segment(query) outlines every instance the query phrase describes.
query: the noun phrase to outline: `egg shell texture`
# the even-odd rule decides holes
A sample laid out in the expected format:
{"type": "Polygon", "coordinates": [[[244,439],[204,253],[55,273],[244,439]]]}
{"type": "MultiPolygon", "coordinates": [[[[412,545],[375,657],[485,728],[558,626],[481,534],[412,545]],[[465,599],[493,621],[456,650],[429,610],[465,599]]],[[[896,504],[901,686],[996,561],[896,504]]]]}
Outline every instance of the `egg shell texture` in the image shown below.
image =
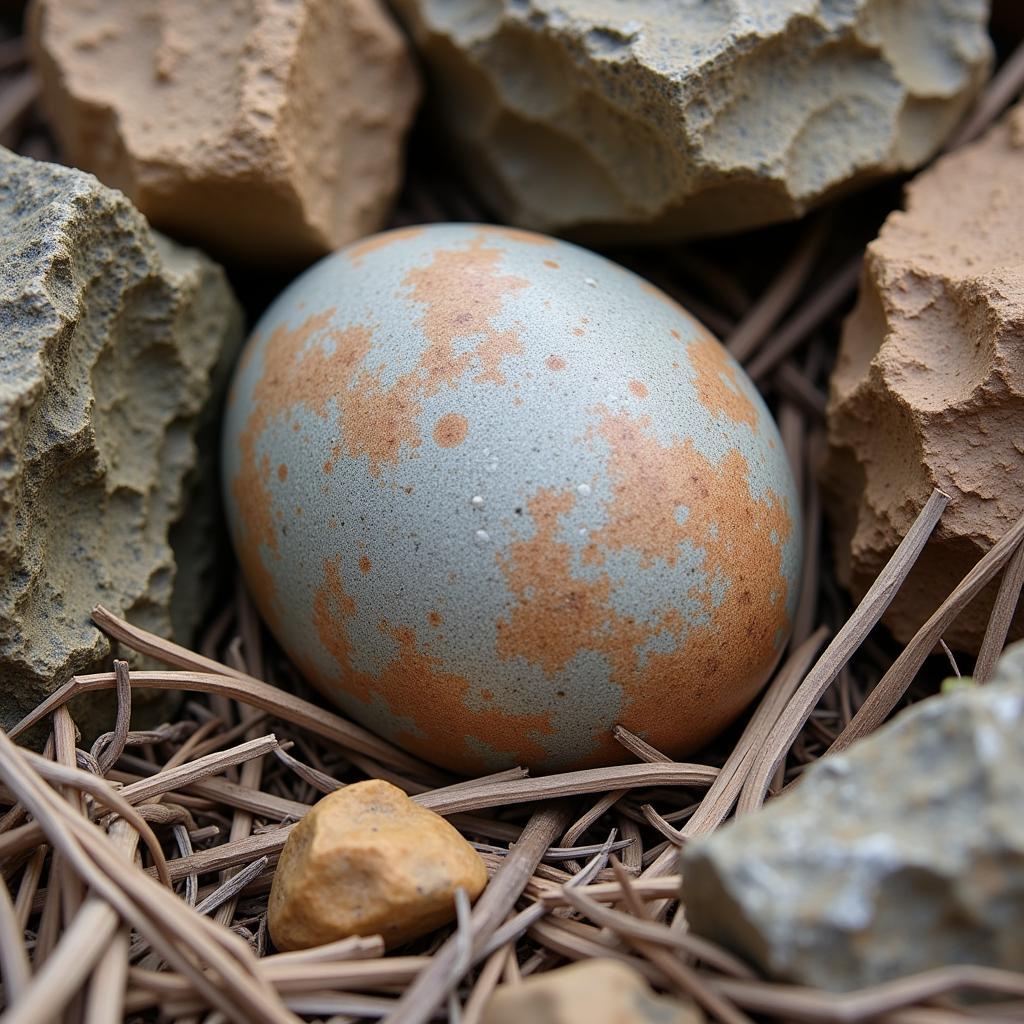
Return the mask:
{"type": "Polygon", "coordinates": [[[544,236],[498,227],[446,224],[402,229],[371,237],[326,258],[292,283],[259,322],[235,374],[224,433],[225,494],[233,540],[254,598],[273,632],[309,679],[354,718],[409,750],[460,772],[481,772],[521,764],[544,771],[622,761],[610,729],[619,722],[673,756],[695,749],[735,717],[764,683],[788,635],[799,581],[800,527],[792,478],[774,421],[748,378],[707,330],[660,290],[597,254],[544,236]]]}

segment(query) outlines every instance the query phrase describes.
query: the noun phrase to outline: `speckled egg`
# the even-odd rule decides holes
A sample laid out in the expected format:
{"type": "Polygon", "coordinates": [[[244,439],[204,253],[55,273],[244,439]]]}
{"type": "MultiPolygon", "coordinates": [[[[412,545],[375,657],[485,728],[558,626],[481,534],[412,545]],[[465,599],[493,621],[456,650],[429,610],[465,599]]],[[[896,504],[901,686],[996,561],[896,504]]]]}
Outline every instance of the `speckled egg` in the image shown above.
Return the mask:
{"type": "Polygon", "coordinates": [[[743,709],[766,680],[788,636],[797,596],[801,542],[794,485],[775,424],[749,379],[707,330],[660,290],[599,255],[549,237],[487,225],[440,224],[381,233],[325,258],[290,285],[259,322],[235,374],[223,437],[224,488],[233,540],[251,592],[273,633],[310,681],[354,719],[423,758],[460,772],[479,773],[519,764],[544,772],[628,760],[611,733],[618,722],[670,755],[683,755],[709,740],[743,709]]]}

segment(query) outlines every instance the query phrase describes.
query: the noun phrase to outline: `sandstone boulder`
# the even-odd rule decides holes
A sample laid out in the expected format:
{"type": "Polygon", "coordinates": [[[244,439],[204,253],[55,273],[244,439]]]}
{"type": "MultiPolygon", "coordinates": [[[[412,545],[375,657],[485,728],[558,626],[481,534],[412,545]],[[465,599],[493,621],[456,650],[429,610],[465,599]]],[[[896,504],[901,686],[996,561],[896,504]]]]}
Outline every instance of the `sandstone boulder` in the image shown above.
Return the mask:
{"type": "Polygon", "coordinates": [[[583,960],[555,970],[529,976],[521,984],[500,986],[488,1002],[483,1015],[483,1024],[627,1024],[701,1024],[704,1016],[694,1006],[670,997],[657,995],[639,973],[624,963],[611,959],[583,960]]]}
{"type": "Polygon", "coordinates": [[[320,800],[292,831],[279,859],[270,895],[268,925],[275,944],[282,951],[308,948],[355,935],[381,935],[390,948],[431,932],[455,918],[455,890],[461,887],[474,900],[488,881],[483,859],[454,827],[437,814],[412,802],[400,789],[382,780],[370,780],[350,785],[320,800]]]}
{"type": "Polygon", "coordinates": [[[1024,644],[1005,653],[994,681],[923,701],[844,753],[819,761],[793,790],[707,838],[688,845],[682,859],[683,898],[693,931],[723,944],[777,978],[839,992],[950,964],[978,964],[1024,971],[1024,644]]]}
{"type": "Polygon", "coordinates": [[[988,73],[992,50],[986,31],[988,0],[850,0],[841,4],[819,0],[737,0],[705,2],[694,0],[490,0],[394,0],[425,59],[433,80],[437,110],[482,197],[504,218],[530,228],[602,238],[670,238],[724,233],[799,216],[814,204],[883,175],[915,168],[934,153],[967,108],[988,73]]]}
{"type": "Polygon", "coordinates": [[[224,256],[265,265],[307,263],[330,250],[382,227],[400,179],[402,143],[419,95],[418,79],[401,35],[378,0],[303,0],[297,3],[272,3],[262,0],[37,0],[30,27],[46,108],[69,160],[126,192],[156,227],[224,256]]]}
{"type": "Polygon", "coordinates": [[[7,728],[74,673],[98,670],[110,653],[109,643],[90,623],[90,611],[98,601],[144,627],[187,643],[206,605],[217,545],[209,543],[217,509],[216,475],[205,471],[196,440],[212,422],[221,385],[241,337],[241,315],[221,269],[197,251],[181,248],[155,234],[125,197],[83,172],[22,158],[0,149],[0,303],[4,333],[0,351],[0,724],[7,728]],[[190,552],[183,565],[176,560],[177,550],[190,552]]]}
{"type": "MultiPolygon", "coordinates": [[[[867,252],[858,303],[845,324],[828,407],[830,450],[825,476],[834,527],[834,540],[839,576],[858,600],[883,567],[932,490],[939,486],[951,499],[936,532],[882,621],[905,643],[973,565],[1024,512],[1024,211],[1019,195],[1024,177],[1024,108],[1022,104],[978,142],[946,156],[912,182],[907,191],[905,211],[892,213],[867,252]]],[[[974,653],[978,649],[995,593],[996,582],[962,613],[944,637],[948,644],[974,653]]],[[[1018,612],[1010,636],[1024,636],[1024,606],[1018,612]]]]}

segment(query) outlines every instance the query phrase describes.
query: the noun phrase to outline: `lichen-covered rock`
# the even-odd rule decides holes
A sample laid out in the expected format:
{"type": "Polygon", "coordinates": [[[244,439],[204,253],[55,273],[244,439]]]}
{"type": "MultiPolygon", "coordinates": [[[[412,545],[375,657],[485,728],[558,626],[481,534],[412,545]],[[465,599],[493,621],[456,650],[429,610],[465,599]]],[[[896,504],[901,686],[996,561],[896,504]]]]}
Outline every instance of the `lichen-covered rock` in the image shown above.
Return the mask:
{"type": "Polygon", "coordinates": [[[683,898],[692,930],[727,946],[775,977],[836,991],[850,990],[948,964],[979,964],[1024,971],[1024,644],[1006,652],[992,683],[925,700],[843,754],[827,758],[811,768],[796,789],[706,839],[690,844],[683,856],[683,898]]]}
{"type": "Polygon", "coordinates": [[[303,0],[293,4],[258,0],[37,0],[30,28],[45,101],[57,135],[70,161],[126,192],[156,227],[222,255],[266,265],[304,263],[381,227],[400,179],[403,138],[419,95],[418,79],[401,35],[378,0],[303,0]]]}
{"type": "Polygon", "coordinates": [[[216,545],[192,543],[197,534],[209,539],[216,501],[215,476],[202,472],[195,438],[213,418],[216,395],[241,336],[241,315],[220,268],[196,251],[178,247],[155,234],[125,197],[83,172],[22,158],[0,149],[0,313],[4,332],[0,351],[0,724],[7,728],[74,673],[96,670],[110,654],[109,642],[90,624],[90,611],[98,601],[142,626],[186,642],[204,608],[216,545]],[[194,552],[179,566],[175,551],[194,552]]]}
{"type": "Polygon", "coordinates": [[[290,833],[276,869],[269,901],[268,924],[275,945],[282,951],[308,948],[355,935],[381,935],[390,948],[426,934],[455,918],[455,889],[463,888],[471,900],[478,896],[488,880],[483,859],[454,827],[437,814],[413,802],[398,788],[382,780],[370,780],[347,786],[320,800],[290,833]]]}
{"type": "MultiPolygon", "coordinates": [[[[1024,209],[1020,194],[1024,176],[1024,106],[1019,106],[979,142],[946,156],[908,186],[905,212],[893,212],[867,252],[858,303],[845,325],[828,408],[830,455],[824,476],[833,518],[835,550],[840,578],[859,600],[889,558],[934,486],[951,496],[943,518],[883,621],[905,643],[983,554],[1024,514],[1024,209]]],[[[984,631],[996,589],[995,583],[960,615],[943,638],[952,645],[975,653],[984,631]]],[[[1017,614],[1010,636],[1024,636],[1024,607],[1017,614]]]]}
{"type": "Polygon", "coordinates": [[[988,0],[773,0],[649,0],[635,4],[606,0],[395,0],[433,74],[438,109],[482,195],[506,220],[550,232],[575,229],[594,237],[679,237],[723,233],[798,216],[816,203],[882,175],[914,168],[934,153],[968,106],[987,74],[992,50],[985,30],[988,0]]]}
{"type": "Polygon", "coordinates": [[[555,970],[529,976],[521,984],[500,986],[488,1002],[483,1015],[483,1024],[625,1024],[701,1024],[704,1018],[696,1007],[673,998],[655,994],[640,973],[618,960],[599,958],[577,962],[555,970]]]}

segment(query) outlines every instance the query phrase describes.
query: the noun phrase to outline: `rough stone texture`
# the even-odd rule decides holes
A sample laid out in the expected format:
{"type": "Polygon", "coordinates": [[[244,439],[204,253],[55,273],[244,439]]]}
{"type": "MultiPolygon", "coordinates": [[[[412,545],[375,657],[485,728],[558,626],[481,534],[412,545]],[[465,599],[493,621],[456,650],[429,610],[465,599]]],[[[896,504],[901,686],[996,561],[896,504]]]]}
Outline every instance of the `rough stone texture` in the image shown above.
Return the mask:
{"type": "Polygon", "coordinates": [[[683,897],[693,931],[731,947],[770,975],[840,992],[951,963],[970,963],[1024,970],[1024,644],[1006,653],[992,683],[925,700],[846,753],[819,762],[793,792],[686,849],[683,859],[683,897]]]}
{"type": "Polygon", "coordinates": [[[241,335],[241,315],[220,268],[196,251],[179,247],[155,234],[125,197],[83,172],[25,159],[0,149],[0,317],[4,336],[0,351],[0,723],[9,726],[74,673],[96,670],[110,654],[109,644],[88,620],[97,601],[154,631],[187,642],[205,603],[215,546],[194,544],[196,536],[209,540],[217,499],[213,473],[197,471],[197,436],[212,425],[215,396],[241,335]],[[175,563],[178,550],[188,550],[184,565],[175,563]]]}
{"type": "Polygon", "coordinates": [[[293,830],[281,854],[270,894],[268,926],[278,950],[304,949],[354,935],[381,935],[390,948],[426,934],[455,918],[455,890],[461,886],[475,900],[488,881],[484,862],[470,844],[444,818],[416,804],[395,786],[381,780],[366,780],[346,787],[320,800],[293,830]]]}
{"type": "Polygon", "coordinates": [[[438,109],[484,198],[511,222],[547,231],[582,230],[588,237],[641,238],[718,234],[795,217],[823,199],[886,174],[916,167],[936,151],[985,79],[992,55],[986,31],[987,0],[718,0],[645,0],[639,3],[600,0],[395,0],[433,74],[438,109]]]}
{"type": "Polygon", "coordinates": [[[666,996],[656,995],[639,972],[619,961],[610,959],[591,959],[526,978],[521,984],[499,987],[486,1005],[482,1024],[627,1024],[702,1024],[703,1016],[695,1007],[666,996]]]}
{"type": "MultiPolygon", "coordinates": [[[[904,643],[984,553],[1024,512],[1024,210],[1019,197],[1024,175],[1024,106],[1019,106],[978,143],[945,157],[908,187],[905,212],[892,213],[867,253],[859,301],[845,325],[828,408],[830,454],[825,474],[834,525],[834,540],[840,577],[859,599],[888,559],[935,485],[952,498],[939,527],[883,620],[904,643]]],[[[997,588],[995,583],[963,612],[944,636],[947,643],[976,653],[997,588]]],[[[1016,615],[1012,636],[1024,636],[1024,611],[1016,615]]]]}
{"type": "Polygon", "coordinates": [[[382,226],[400,178],[402,141],[420,92],[418,80],[402,36],[378,0],[302,0],[298,4],[258,0],[37,0],[31,30],[47,108],[69,160],[126,192],[157,228],[232,258],[266,264],[302,264],[382,226]]]}

